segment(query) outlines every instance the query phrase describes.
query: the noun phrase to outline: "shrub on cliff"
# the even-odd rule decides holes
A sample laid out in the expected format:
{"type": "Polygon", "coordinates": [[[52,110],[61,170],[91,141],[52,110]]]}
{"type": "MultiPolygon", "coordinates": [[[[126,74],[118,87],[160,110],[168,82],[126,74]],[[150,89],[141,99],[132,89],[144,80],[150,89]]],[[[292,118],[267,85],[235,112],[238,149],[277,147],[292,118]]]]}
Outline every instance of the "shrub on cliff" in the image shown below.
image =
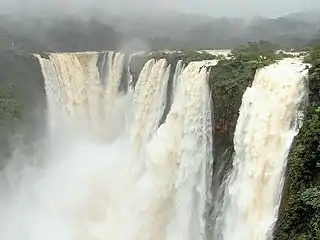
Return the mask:
{"type": "Polygon", "coordinates": [[[260,41],[258,42],[250,42],[246,45],[242,45],[232,50],[231,55],[232,57],[245,62],[250,61],[267,61],[270,63],[274,62],[273,61],[278,59],[278,57],[275,52],[277,50],[277,46],[267,41],[260,41]]]}

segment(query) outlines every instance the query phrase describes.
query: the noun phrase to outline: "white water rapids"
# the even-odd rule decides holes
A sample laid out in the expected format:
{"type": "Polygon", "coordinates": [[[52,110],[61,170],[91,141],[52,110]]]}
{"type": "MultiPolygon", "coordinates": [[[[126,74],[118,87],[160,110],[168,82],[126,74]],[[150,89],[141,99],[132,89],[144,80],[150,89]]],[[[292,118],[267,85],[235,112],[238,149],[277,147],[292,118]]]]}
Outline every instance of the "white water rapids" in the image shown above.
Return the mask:
{"type": "Polygon", "coordinates": [[[214,235],[206,238],[205,233],[207,222],[204,216],[211,199],[210,185],[212,176],[212,107],[208,82],[209,74],[207,66],[215,65],[216,61],[192,62],[186,66],[179,61],[171,77],[171,67],[166,60],[150,60],[145,63],[134,89],[125,67],[128,55],[110,52],[102,56],[97,53],[56,53],[38,57],[45,81],[45,89],[47,94],[49,139],[48,149],[40,149],[46,157],[38,164],[21,164],[22,156],[16,155],[1,175],[1,179],[0,222],[0,239],[7,240],[209,240],[265,240],[276,218],[280,202],[287,155],[292,141],[298,129],[299,110],[305,91],[303,65],[297,62],[293,64],[287,60],[260,70],[256,76],[253,84],[244,94],[235,136],[235,154],[233,168],[229,176],[214,235]],[[171,105],[169,112],[165,111],[167,103],[171,105]],[[127,91],[121,91],[124,84],[127,91]],[[165,114],[165,122],[161,122],[165,114]]]}

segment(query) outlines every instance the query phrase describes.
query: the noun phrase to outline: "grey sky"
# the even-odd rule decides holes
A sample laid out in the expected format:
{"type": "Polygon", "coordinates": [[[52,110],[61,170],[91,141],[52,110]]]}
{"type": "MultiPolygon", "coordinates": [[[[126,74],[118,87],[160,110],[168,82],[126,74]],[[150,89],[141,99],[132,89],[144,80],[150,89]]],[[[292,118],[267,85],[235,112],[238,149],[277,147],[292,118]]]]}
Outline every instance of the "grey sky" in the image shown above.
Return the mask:
{"type": "Polygon", "coordinates": [[[147,13],[148,11],[171,10],[177,10],[183,12],[205,13],[203,14],[219,17],[224,16],[231,17],[250,17],[255,16],[274,17],[283,15],[294,12],[313,10],[320,10],[320,0],[156,0],[158,1],[152,0],[0,0],[0,12],[31,12],[36,14],[44,11],[57,12],[66,12],[70,13],[85,9],[92,7],[100,8],[119,13],[130,10],[139,10],[147,13]]]}

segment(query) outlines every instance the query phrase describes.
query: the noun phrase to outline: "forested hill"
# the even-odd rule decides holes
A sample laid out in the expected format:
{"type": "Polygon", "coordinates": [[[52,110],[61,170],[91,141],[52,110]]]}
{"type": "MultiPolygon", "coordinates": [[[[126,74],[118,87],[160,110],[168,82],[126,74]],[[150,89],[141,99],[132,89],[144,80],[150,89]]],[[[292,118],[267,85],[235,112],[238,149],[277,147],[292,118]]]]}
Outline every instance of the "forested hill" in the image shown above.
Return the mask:
{"type": "Polygon", "coordinates": [[[241,19],[215,18],[189,14],[170,13],[159,16],[118,16],[101,13],[91,15],[95,17],[65,16],[40,18],[9,16],[0,16],[0,50],[11,49],[34,52],[45,51],[51,52],[56,51],[113,50],[143,50],[166,49],[212,49],[231,48],[251,41],[266,40],[278,45],[282,48],[292,48],[302,46],[319,37],[320,33],[320,19],[315,17],[311,18],[311,14],[295,14],[273,19],[259,18],[249,20],[241,19]]]}

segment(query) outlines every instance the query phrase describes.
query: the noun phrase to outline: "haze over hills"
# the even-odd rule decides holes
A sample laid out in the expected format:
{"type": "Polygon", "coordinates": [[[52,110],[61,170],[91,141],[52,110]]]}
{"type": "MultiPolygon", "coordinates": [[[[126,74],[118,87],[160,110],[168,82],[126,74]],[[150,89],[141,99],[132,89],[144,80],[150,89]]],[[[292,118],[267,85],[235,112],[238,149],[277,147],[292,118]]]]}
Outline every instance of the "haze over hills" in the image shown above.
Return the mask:
{"type": "Polygon", "coordinates": [[[300,47],[319,37],[320,33],[320,19],[316,13],[296,13],[276,18],[264,18],[260,17],[251,19],[239,18],[216,18],[204,15],[196,14],[178,13],[173,11],[159,12],[153,15],[147,14],[126,15],[108,14],[100,10],[96,10],[90,15],[62,15],[42,17],[20,17],[8,15],[0,15],[0,49],[11,49],[14,42],[14,48],[26,51],[72,51],[95,50],[107,50],[120,49],[124,47],[134,50],[175,49],[211,49],[232,48],[240,44],[244,44],[250,41],[266,40],[278,45],[282,48],[300,47]]]}
{"type": "Polygon", "coordinates": [[[320,22],[320,12],[318,11],[308,11],[304,12],[301,12],[291,13],[284,16],[285,18],[289,19],[298,20],[306,22],[315,23],[320,22]]]}

